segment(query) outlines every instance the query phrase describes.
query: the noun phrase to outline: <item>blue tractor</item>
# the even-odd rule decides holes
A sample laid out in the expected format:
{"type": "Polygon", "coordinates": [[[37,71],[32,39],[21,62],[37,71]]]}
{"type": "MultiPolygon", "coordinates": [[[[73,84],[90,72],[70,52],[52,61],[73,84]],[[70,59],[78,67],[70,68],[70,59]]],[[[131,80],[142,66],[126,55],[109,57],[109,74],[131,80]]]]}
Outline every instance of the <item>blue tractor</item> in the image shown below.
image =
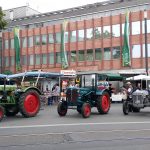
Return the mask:
{"type": "MultiPolygon", "coordinates": [[[[68,109],[75,109],[85,118],[89,117],[91,113],[91,109],[92,107],[96,107],[99,113],[102,114],[107,114],[109,111],[111,103],[111,99],[112,89],[109,84],[111,80],[112,81],[122,81],[123,79],[124,78],[117,74],[108,74],[90,73],[86,73],[84,74],[79,74],[73,78],[74,77],[72,77],[68,79],[62,77],[61,83],[69,81],[74,83],[74,86],[69,87],[69,86],[64,90],[65,89],[61,88],[61,101],[59,102],[57,110],[59,115],[61,116],[65,116],[67,113],[68,109]]],[[[68,85],[67,82],[66,85],[68,85]]]]}

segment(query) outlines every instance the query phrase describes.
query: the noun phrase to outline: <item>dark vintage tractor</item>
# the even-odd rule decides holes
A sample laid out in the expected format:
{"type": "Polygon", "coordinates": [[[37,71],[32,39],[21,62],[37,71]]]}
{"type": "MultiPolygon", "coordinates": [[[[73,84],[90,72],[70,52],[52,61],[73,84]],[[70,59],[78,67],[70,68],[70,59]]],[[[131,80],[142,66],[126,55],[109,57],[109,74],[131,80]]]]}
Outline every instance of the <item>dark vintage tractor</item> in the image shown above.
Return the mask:
{"type": "Polygon", "coordinates": [[[133,91],[129,93],[130,92],[125,93],[127,94],[127,98],[125,99],[124,99],[122,108],[123,110],[124,115],[127,115],[132,112],[136,112],[134,113],[140,112],[140,110],[146,107],[150,107],[150,76],[142,75],[136,75],[138,76],[131,77],[126,80],[130,80],[133,87],[133,91]],[[141,85],[140,88],[135,85],[138,85],[139,84],[141,85]]]}
{"type": "MultiPolygon", "coordinates": [[[[112,90],[109,86],[109,82],[112,81],[122,81],[123,78],[120,75],[106,74],[90,73],[92,74],[79,74],[75,77],[73,78],[72,76],[70,79],[73,84],[74,82],[74,88],[73,86],[69,87],[68,85],[64,92],[61,88],[61,100],[58,106],[57,110],[59,115],[61,116],[65,116],[69,108],[70,109],[75,109],[85,118],[89,117],[91,113],[91,109],[92,107],[96,107],[99,113],[102,114],[107,114],[109,111],[111,103],[111,98],[112,90]]],[[[62,83],[68,80],[63,77],[62,78],[62,83]]]]}
{"type": "Polygon", "coordinates": [[[41,99],[42,93],[39,87],[38,88],[38,83],[39,79],[48,78],[58,77],[61,75],[58,73],[52,73],[37,71],[33,72],[27,72],[10,75],[6,76],[7,75],[1,75],[0,77],[2,85],[0,85],[0,120],[2,120],[4,116],[4,115],[9,116],[14,116],[19,112],[25,117],[32,117],[36,116],[40,109],[41,103],[41,99]]]}

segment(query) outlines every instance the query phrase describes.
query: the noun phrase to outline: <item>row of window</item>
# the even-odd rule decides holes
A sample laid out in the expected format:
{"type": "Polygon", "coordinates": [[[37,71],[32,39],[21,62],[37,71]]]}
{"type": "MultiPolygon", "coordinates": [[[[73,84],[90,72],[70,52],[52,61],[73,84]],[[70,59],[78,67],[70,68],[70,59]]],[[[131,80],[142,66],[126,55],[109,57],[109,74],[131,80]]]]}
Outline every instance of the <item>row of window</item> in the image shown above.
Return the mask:
{"type": "MultiPolygon", "coordinates": [[[[120,24],[115,24],[117,25],[112,25],[112,33],[111,31],[111,27],[109,26],[98,27],[79,30],[76,31],[76,30],[68,32],[65,32],[65,43],[72,42],[80,41],[89,40],[95,38],[95,39],[104,38],[116,37],[120,37],[120,24]]],[[[28,37],[23,37],[21,38],[22,42],[21,43],[23,48],[27,47],[31,47],[34,45],[45,45],[49,43],[56,43],[60,44],[61,42],[61,34],[59,31],[58,33],[45,35],[47,34],[32,36],[28,37]]],[[[140,34],[140,21],[136,21],[138,22],[132,22],[132,35],[135,35],[140,34]]],[[[9,45],[9,40],[5,40],[5,44],[4,45],[5,49],[14,49],[14,39],[10,39],[10,48],[9,45]]],[[[149,29],[150,24],[150,20],[147,20],[147,33],[150,33],[150,27],[149,29]]],[[[145,30],[144,27],[144,22],[142,22],[142,32],[143,34],[145,30]]],[[[122,24],[122,36],[124,33],[124,24],[122,24]]]]}
{"type": "MultiPolygon", "coordinates": [[[[99,19],[105,16],[105,17],[108,16],[115,16],[119,14],[123,14],[125,13],[127,8],[125,7],[124,9],[123,7],[120,9],[116,9],[109,11],[102,11],[94,13],[86,14],[86,15],[81,14],[81,16],[72,16],[68,18],[69,17],[65,18],[59,18],[52,20],[51,19],[44,22],[33,22],[30,24],[23,25],[19,25],[20,29],[29,29],[41,27],[45,27],[51,25],[62,24],[62,21],[63,23],[64,19],[66,19],[70,22],[74,22],[78,21],[89,20],[97,18],[99,19]]],[[[136,5],[138,6],[130,7],[128,9],[130,13],[135,12],[140,11],[145,9],[145,5],[136,5]]],[[[10,27],[6,30],[9,31],[13,31],[13,29],[14,28],[10,27]]],[[[74,11],[78,11],[78,9],[76,10],[72,10],[74,11]]],[[[53,14],[56,15],[56,13],[53,14]]],[[[26,19],[28,18],[23,18],[26,19]]],[[[13,20],[16,21],[18,20],[13,20]]],[[[86,9],[88,9],[87,7],[86,9]]],[[[36,15],[35,17],[37,17],[36,15]]],[[[29,19],[31,19],[30,17],[29,19]]]]}
{"type": "MultiPolygon", "coordinates": [[[[85,50],[73,51],[67,52],[68,59],[70,59],[70,62],[83,61],[103,60],[120,59],[121,55],[120,49],[119,45],[118,47],[113,47],[112,49],[108,47],[109,48],[104,48],[103,50],[100,48],[94,49],[96,50],[90,49],[85,50]]],[[[55,52],[57,53],[41,54],[29,55],[28,57],[29,63],[28,65],[36,65],[45,64],[49,63],[47,64],[61,63],[61,53],[59,52],[55,52]],[[56,62],[54,61],[55,59],[56,61],[56,62]],[[48,59],[48,63],[47,61],[48,59]]],[[[132,58],[141,58],[142,56],[145,57],[145,46],[143,43],[143,54],[141,54],[141,49],[140,45],[133,45],[132,48],[132,58]]],[[[9,67],[9,62],[11,67],[12,66],[13,66],[15,62],[15,60],[14,56],[9,57],[5,57],[5,67],[9,67]],[[10,63],[9,61],[10,59],[10,63]]],[[[26,55],[22,55],[21,57],[22,65],[27,65],[27,56],[26,55]]],[[[150,44],[148,44],[148,57],[150,57],[150,44]]]]}

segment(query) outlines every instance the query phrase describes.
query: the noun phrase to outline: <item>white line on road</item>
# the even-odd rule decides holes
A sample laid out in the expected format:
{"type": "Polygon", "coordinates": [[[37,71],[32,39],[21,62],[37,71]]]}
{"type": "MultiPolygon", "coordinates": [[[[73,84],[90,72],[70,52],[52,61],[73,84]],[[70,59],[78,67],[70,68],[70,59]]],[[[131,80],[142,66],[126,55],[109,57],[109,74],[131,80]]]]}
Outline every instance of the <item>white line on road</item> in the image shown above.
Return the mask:
{"type": "Polygon", "coordinates": [[[131,124],[150,124],[150,121],[147,121],[143,122],[112,122],[98,123],[79,123],[65,124],[52,124],[38,125],[32,125],[18,126],[10,126],[0,127],[0,129],[14,129],[18,128],[16,129],[23,128],[36,128],[51,127],[57,127],[62,126],[60,127],[65,126],[80,126],[95,125],[116,125],[131,124]]]}

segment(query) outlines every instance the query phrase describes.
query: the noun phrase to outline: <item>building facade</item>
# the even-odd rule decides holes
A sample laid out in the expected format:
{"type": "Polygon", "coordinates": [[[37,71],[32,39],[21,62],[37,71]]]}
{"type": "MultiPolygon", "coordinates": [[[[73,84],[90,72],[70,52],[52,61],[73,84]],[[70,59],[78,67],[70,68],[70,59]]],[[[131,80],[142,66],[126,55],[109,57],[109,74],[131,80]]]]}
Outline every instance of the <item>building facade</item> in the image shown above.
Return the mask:
{"type": "Polygon", "coordinates": [[[19,38],[20,36],[20,52],[21,68],[20,72],[27,70],[38,70],[40,69],[45,71],[58,72],[61,70],[61,41],[62,25],[64,20],[67,20],[67,26],[65,34],[65,48],[67,53],[68,63],[69,65],[67,69],[73,69],[77,71],[83,71],[114,72],[131,72],[129,71],[145,73],[145,35],[147,36],[147,43],[148,57],[147,61],[150,68],[150,4],[149,0],[114,0],[116,1],[111,1],[100,3],[91,4],[83,6],[64,10],[40,14],[14,19],[10,21],[7,29],[2,33],[1,68],[1,72],[8,70],[14,73],[17,72],[16,68],[14,44],[14,35],[12,29],[16,26],[20,28],[19,38]],[[125,14],[128,10],[129,14],[129,20],[130,34],[129,39],[130,47],[131,65],[125,68],[122,64],[122,53],[125,18],[125,14]],[[147,13],[146,22],[144,19],[144,9],[147,13]],[[145,34],[145,21],[147,24],[147,33],[145,34]]]}

